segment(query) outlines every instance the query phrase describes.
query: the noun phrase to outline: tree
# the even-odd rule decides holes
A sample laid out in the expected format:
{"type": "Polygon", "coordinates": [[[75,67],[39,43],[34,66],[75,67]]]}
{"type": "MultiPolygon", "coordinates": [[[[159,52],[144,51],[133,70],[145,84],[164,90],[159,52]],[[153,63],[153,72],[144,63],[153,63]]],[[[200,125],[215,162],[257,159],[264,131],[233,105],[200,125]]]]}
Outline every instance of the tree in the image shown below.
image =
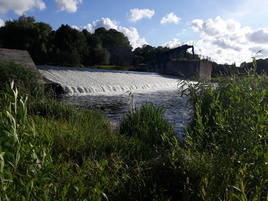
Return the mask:
{"type": "Polygon", "coordinates": [[[108,64],[109,64],[110,60],[110,54],[106,48],[103,48],[101,39],[96,35],[94,34],[92,34],[86,30],[81,31],[84,35],[86,39],[87,44],[89,53],[84,59],[84,62],[88,65],[108,64]]]}
{"type": "Polygon", "coordinates": [[[104,48],[99,44],[93,49],[94,53],[93,51],[94,58],[93,63],[96,64],[102,64],[100,65],[105,64],[103,65],[109,64],[110,58],[110,54],[106,48],[104,48]]]}
{"type": "Polygon", "coordinates": [[[27,17],[23,15],[16,20],[10,21],[12,20],[6,21],[5,26],[0,28],[0,42],[2,47],[5,48],[25,50],[29,52],[33,59],[36,64],[40,63],[45,62],[46,54],[48,52],[50,40],[50,36],[52,29],[50,25],[42,22],[36,23],[34,17],[27,17]]]}
{"type": "Polygon", "coordinates": [[[111,60],[110,58],[110,63],[111,65],[126,66],[131,66],[132,64],[133,57],[133,53],[129,48],[125,47],[113,47],[115,48],[110,48],[108,49],[110,54],[111,60]]]}
{"type": "Polygon", "coordinates": [[[110,54],[110,64],[115,65],[131,65],[132,61],[132,48],[128,39],[124,34],[114,29],[110,29],[107,31],[104,27],[96,29],[94,35],[98,36],[100,38],[102,42],[102,46],[108,50],[110,54]]]}
{"type": "Polygon", "coordinates": [[[156,51],[155,47],[154,47],[150,45],[144,44],[146,45],[143,45],[141,49],[141,53],[144,59],[144,63],[151,62],[155,60],[156,58],[156,51]]]}
{"type": "Polygon", "coordinates": [[[61,27],[56,30],[55,35],[54,41],[55,47],[55,51],[58,56],[58,59],[60,63],[62,63],[62,59],[66,57],[67,58],[66,63],[67,64],[69,63],[70,65],[75,66],[80,65],[83,60],[84,57],[89,54],[86,38],[84,34],[78,30],[72,28],[68,25],[61,25],[61,27]]]}
{"type": "Polygon", "coordinates": [[[133,49],[132,48],[128,39],[124,34],[114,29],[109,29],[108,31],[104,28],[103,27],[101,28],[96,29],[94,34],[98,36],[102,41],[102,43],[103,47],[109,49],[109,48],[120,47],[125,47],[131,49],[133,49]]]}

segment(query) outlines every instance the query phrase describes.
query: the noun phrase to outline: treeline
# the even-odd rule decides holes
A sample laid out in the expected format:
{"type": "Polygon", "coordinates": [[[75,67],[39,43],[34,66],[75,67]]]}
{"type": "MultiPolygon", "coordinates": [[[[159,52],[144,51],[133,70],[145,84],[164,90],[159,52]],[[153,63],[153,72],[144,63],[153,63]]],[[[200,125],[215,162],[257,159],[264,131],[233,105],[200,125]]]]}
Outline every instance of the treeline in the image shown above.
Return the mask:
{"type": "MultiPolygon", "coordinates": [[[[0,27],[0,47],[14,49],[27,50],[30,54],[35,64],[40,65],[74,66],[88,66],[103,65],[124,66],[128,67],[132,66],[136,66],[140,64],[147,64],[153,62],[157,62],[158,53],[167,51],[170,48],[161,46],[155,47],[148,45],[144,45],[133,49],[127,37],[122,33],[114,29],[106,30],[104,27],[96,29],[94,33],[90,33],[85,29],[81,31],[71,27],[68,25],[61,25],[57,30],[53,30],[51,26],[43,22],[36,22],[34,17],[27,17],[23,15],[16,20],[9,20],[5,22],[5,26],[0,27]]],[[[217,64],[216,62],[212,62],[212,77],[218,77],[224,75],[230,75],[245,72],[247,69],[252,68],[252,63],[243,62],[238,69],[235,63],[231,64],[217,64]]],[[[268,59],[257,61],[258,67],[257,72],[261,72],[268,71],[267,67],[268,59]]],[[[188,51],[186,57],[190,59],[192,56],[188,51]]],[[[181,55],[179,56],[183,58],[185,56],[181,55]]],[[[196,54],[197,59],[201,59],[197,56],[196,54]]]]}
{"type": "Polygon", "coordinates": [[[141,63],[145,63],[152,60],[155,55],[153,53],[169,50],[165,47],[158,47],[156,48],[149,45],[145,45],[140,48],[133,49],[127,37],[122,33],[114,29],[107,30],[104,28],[97,28],[94,33],[90,33],[85,29],[80,31],[67,25],[62,25],[56,30],[52,30],[52,27],[48,24],[41,22],[36,22],[34,17],[27,17],[23,15],[16,20],[10,20],[5,22],[5,26],[0,28],[0,47],[14,49],[27,50],[30,54],[35,64],[44,65],[81,66],[104,65],[133,66],[141,63]]]}
{"type": "MultiPolygon", "coordinates": [[[[249,70],[253,68],[253,63],[251,62],[245,62],[241,63],[240,67],[237,67],[235,63],[231,64],[232,65],[226,64],[217,64],[216,62],[212,62],[212,72],[211,76],[214,77],[229,76],[233,75],[244,74],[248,72],[249,70]]],[[[260,59],[256,60],[256,68],[257,66],[256,72],[259,74],[267,74],[268,72],[268,58],[264,59],[260,59]]]]}

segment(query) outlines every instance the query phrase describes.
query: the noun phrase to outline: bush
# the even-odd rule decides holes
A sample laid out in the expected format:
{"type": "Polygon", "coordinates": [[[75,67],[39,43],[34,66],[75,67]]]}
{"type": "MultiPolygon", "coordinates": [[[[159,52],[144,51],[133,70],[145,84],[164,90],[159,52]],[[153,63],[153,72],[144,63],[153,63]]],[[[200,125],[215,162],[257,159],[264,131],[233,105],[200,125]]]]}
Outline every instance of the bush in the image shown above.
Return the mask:
{"type": "Polygon", "coordinates": [[[155,153],[159,152],[158,148],[165,148],[166,145],[164,139],[166,135],[170,137],[175,135],[175,131],[173,127],[169,124],[167,120],[163,118],[164,112],[162,106],[156,106],[152,104],[148,103],[148,104],[143,105],[139,108],[134,109],[129,111],[123,118],[120,124],[119,129],[119,133],[130,137],[130,142],[134,140],[138,140],[138,145],[140,145],[140,149],[144,151],[145,156],[151,157],[149,153],[156,151],[155,153]]]}
{"type": "Polygon", "coordinates": [[[14,83],[11,83],[11,87],[6,87],[2,92],[2,100],[3,102],[0,108],[0,172],[0,199],[9,200],[27,200],[38,199],[38,195],[40,192],[40,188],[35,188],[35,186],[41,186],[44,181],[46,180],[50,164],[52,161],[50,151],[51,151],[49,135],[38,135],[32,120],[27,113],[27,108],[26,104],[27,98],[21,95],[14,87],[14,83]]]}
{"type": "Polygon", "coordinates": [[[204,190],[205,194],[200,193],[207,198],[215,196],[227,199],[226,196],[230,199],[235,197],[239,200],[265,200],[267,193],[268,180],[263,178],[268,178],[268,169],[267,165],[268,157],[268,129],[267,125],[268,119],[268,106],[267,102],[268,94],[267,88],[268,80],[266,76],[257,75],[251,71],[244,77],[233,76],[221,80],[216,84],[199,83],[191,85],[184,91],[192,108],[193,114],[193,118],[185,132],[184,139],[185,148],[191,150],[191,154],[198,153],[206,157],[204,158],[210,166],[208,173],[200,182],[206,186],[204,190]],[[228,193],[219,193],[228,190],[228,193]],[[227,182],[223,185],[223,181],[227,182]]]}
{"type": "Polygon", "coordinates": [[[42,78],[38,71],[24,65],[18,64],[12,63],[14,62],[11,62],[7,63],[0,63],[0,90],[6,87],[6,85],[10,85],[11,82],[14,81],[15,87],[23,94],[28,95],[31,100],[32,97],[36,98],[39,98],[44,96],[44,87],[42,82],[42,78]]]}

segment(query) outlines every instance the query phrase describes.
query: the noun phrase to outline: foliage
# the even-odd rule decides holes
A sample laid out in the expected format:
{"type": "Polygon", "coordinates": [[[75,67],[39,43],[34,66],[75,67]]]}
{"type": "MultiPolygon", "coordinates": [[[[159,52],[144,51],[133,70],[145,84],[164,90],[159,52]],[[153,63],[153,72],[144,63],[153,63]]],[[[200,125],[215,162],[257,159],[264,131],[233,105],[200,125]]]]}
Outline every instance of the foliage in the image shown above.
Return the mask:
{"type": "Polygon", "coordinates": [[[104,28],[99,28],[92,34],[86,30],[80,31],[67,25],[62,25],[55,31],[53,31],[50,25],[42,22],[35,22],[34,17],[27,17],[23,15],[17,20],[10,20],[6,21],[5,26],[0,27],[0,47],[5,48],[27,50],[30,54],[36,64],[42,65],[46,64],[72,66],[110,64],[110,55],[109,48],[127,48],[127,52],[122,52],[118,55],[112,55],[112,65],[125,65],[126,61],[122,64],[121,60],[125,61],[126,53],[132,58],[132,48],[128,39],[124,34],[113,29],[107,30],[104,28]],[[116,61],[119,59],[119,63],[116,61]]]}
{"type": "Polygon", "coordinates": [[[23,14],[18,20],[6,21],[5,26],[0,28],[0,42],[3,48],[17,49],[24,50],[26,49],[32,57],[35,63],[39,64],[45,62],[46,54],[50,51],[51,47],[50,42],[51,44],[51,39],[52,27],[46,23],[40,22],[36,23],[34,17],[27,17],[23,14]]]}
{"type": "Polygon", "coordinates": [[[26,97],[21,96],[16,88],[14,88],[14,84],[12,81],[11,87],[7,87],[4,92],[2,90],[2,101],[5,102],[1,105],[0,112],[0,134],[1,132],[0,142],[0,198],[6,200],[28,200],[37,199],[41,188],[34,188],[35,185],[42,186],[44,181],[47,179],[47,171],[52,161],[50,153],[51,148],[49,136],[45,135],[39,136],[34,127],[34,124],[27,114],[26,97]]]}
{"type": "MultiPolygon", "coordinates": [[[[1,89],[0,116],[0,200],[133,200],[223,200],[227,201],[267,200],[268,184],[267,107],[267,77],[255,74],[256,67],[245,76],[234,76],[220,80],[217,84],[202,83],[192,84],[187,83],[187,87],[184,91],[192,110],[193,117],[185,131],[184,142],[179,142],[173,129],[163,117],[163,107],[148,104],[132,109],[123,117],[118,130],[111,130],[107,119],[102,116],[100,112],[70,107],[50,98],[40,97],[34,99],[29,102],[26,94],[19,92],[15,86],[24,91],[25,82],[11,82],[10,86],[5,83],[10,79],[19,77],[15,72],[9,79],[5,78],[1,89]]],[[[16,71],[19,75],[21,70],[16,71]]],[[[4,67],[9,68],[10,64],[4,67]]]]}
{"type": "Polygon", "coordinates": [[[202,179],[205,184],[206,188],[203,193],[204,198],[217,195],[221,199],[234,199],[235,196],[238,200],[265,200],[267,197],[267,190],[268,180],[263,178],[268,178],[268,170],[267,163],[268,159],[267,132],[268,111],[267,104],[267,90],[266,88],[268,81],[267,77],[255,74],[254,68],[245,76],[241,77],[233,76],[229,79],[223,79],[216,84],[212,85],[205,83],[192,84],[184,91],[189,98],[189,102],[193,107],[193,117],[185,133],[185,147],[188,149],[203,155],[209,156],[207,163],[211,165],[213,171],[202,179]],[[219,194],[223,190],[228,189],[228,194],[219,194]],[[223,185],[222,181],[227,181],[223,185]]]}
{"type": "Polygon", "coordinates": [[[136,137],[141,140],[146,142],[150,141],[150,146],[154,146],[158,144],[162,141],[164,133],[171,134],[173,130],[171,126],[168,124],[167,120],[163,118],[163,114],[164,114],[163,108],[160,106],[156,106],[152,104],[148,103],[149,104],[143,105],[139,108],[135,108],[130,110],[128,114],[126,114],[122,120],[121,124],[120,122],[119,132],[131,137],[136,137]]]}
{"type": "Polygon", "coordinates": [[[106,30],[106,29],[102,27],[97,29],[96,29],[94,34],[100,38],[102,42],[104,48],[108,48],[121,47],[125,47],[129,49],[133,49],[132,48],[128,39],[123,33],[116,31],[118,30],[112,29],[106,30]]]}
{"type": "Polygon", "coordinates": [[[11,62],[9,63],[0,63],[0,72],[1,70],[0,79],[0,83],[1,83],[0,87],[0,91],[2,90],[2,86],[4,89],[7,84],[9,85],[14,79],[15,88],[16,87],[22,92],[20,93],[28,94],[30,98],[35,97],[39,97],[39,98],[43,96],[43,85],[41,82],[41,75],[35,69],[25,66],[11,62]]]}

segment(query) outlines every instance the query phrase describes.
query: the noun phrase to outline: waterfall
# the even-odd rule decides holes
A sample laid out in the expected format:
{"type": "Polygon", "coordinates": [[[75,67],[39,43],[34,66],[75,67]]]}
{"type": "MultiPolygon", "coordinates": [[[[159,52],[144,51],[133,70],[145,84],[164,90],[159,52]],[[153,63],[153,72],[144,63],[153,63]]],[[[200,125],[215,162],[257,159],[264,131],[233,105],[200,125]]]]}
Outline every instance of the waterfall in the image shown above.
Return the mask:
{"type": "Polygon", "coordinates": [[[74,95],[79,94],[89,94],[117,92],[137,91],[154,90],[168,90],[177,89],[180,81],[178,77],[166,75],[162,75],[155,73],[125,71],[100,70],[96,69],[77,68],[59,67],[37,66],[39,72],[43,75],[45,79],[51,82],[61,85],[64,90],[66,94],[74,95]]]}

